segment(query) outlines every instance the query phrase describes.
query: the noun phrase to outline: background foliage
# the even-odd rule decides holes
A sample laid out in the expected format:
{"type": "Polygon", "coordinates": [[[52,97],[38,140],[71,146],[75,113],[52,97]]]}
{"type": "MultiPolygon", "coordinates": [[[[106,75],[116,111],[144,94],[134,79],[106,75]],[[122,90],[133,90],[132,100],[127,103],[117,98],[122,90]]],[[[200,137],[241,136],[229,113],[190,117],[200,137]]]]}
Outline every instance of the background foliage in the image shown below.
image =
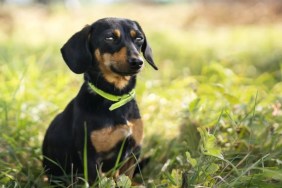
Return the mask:
{"type": "MultiPolygon", "coordinates": [[[[139,76],[137,91],[137,97],[146,126],[143,157],[151,156],[151,161],[138,179],[150,187],[281,187],[282,179],[282,109],[282,69],[281,12],[276,9],[280,4],[275,1],[252,1],[246,4],[238,2],[233,4],[217,3],[207,3],[202,3],[157,5],[159,4],[133,4],[97,5],[71,9],[67,9],[60,5],[27,7],[4,6],[0,7],[0,103],[0,186],[5,187],[48,187],[44,180],[41,164],[41,144],[45,131],[53,117],[64,108],[69,101],[75,96],[82,82],[82,76],[71,73],[63,62],[59,49],[70,36],[84,26],[102,17],[127,17],[139,21],[146,33],[154,52],[155,60],[160,69],[157,73],[148,66],[139,76]],[[247,10],[252,13],[248,15],[247,10]]],[[[121,176],[117,186],[130,187],[131,183],[125,176],[121,176]]],[[[99,182],[100,187],[112,186],[114,182],[106,177],[99,182]]]]}

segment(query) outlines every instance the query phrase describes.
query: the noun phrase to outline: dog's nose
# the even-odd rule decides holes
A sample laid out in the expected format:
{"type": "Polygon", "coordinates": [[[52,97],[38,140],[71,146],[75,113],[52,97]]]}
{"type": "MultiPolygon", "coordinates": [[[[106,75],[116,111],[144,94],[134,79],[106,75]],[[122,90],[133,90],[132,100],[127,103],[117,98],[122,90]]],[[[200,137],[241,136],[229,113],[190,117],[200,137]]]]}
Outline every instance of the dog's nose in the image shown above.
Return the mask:
{"type": "Polygon", "coordinates": [[[141,59],[137,58],[130,58],[129,60],[130,68],[133,69],[140,69],[142,67],[143,63],[143,61],[141,59]]]}

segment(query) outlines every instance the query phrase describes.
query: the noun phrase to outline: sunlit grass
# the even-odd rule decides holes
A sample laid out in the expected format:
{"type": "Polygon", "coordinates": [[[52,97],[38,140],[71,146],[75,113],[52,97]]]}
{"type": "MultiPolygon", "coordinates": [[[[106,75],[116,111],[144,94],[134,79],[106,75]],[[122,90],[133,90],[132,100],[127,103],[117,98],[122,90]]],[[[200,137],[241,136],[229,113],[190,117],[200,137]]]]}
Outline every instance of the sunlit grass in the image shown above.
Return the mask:
{"type": "Polygon", "coordinates": [[[189,186],[226,187],[280,187],[282,180],[281,164],[282,148],[281,108],[282,98],[282,56],[281,25],[263,25],[216,27],[193,27],[186,24],[186,14],[180,11],[186,10],[184,6],[179,6],[175,14],[176,22],[166,13],[178,7],[139,6],[140,15],[132,10],[133,5],[126,6],[102,7],[91,10],[69,12],[59,7],[33,12],[35,9],[23,9],[16,13],[12,33],[0,32],[0,123],[0,185],[7,187],[43,187],[48,185],[43,182],[43,170],[41,166],[41,145],[44,133],[54,115],[63,110],[67,104],[76,94],[82,82],[82,75],[76,75],[70,72],[61,57],[59,49],[69,37],[86,23],[90,23],[99,17],[110,16],[130,17],[140,21],[147,35],[160,71],[153,70],[148,65],[139,76],[137,88],[137,98],[145,125],[145,136],[143,156],[151,156],[151,161],[141,174],[148,187],[180,187],[185,178],[189,186]],[[223,160],[214,154],[214,151],[221,151],[223,160]],[[25,19],[30,19],[34,22],[21,22],[21,16],[25,19]],[[125,9],[129,14],[124,14],[125,9]]]}

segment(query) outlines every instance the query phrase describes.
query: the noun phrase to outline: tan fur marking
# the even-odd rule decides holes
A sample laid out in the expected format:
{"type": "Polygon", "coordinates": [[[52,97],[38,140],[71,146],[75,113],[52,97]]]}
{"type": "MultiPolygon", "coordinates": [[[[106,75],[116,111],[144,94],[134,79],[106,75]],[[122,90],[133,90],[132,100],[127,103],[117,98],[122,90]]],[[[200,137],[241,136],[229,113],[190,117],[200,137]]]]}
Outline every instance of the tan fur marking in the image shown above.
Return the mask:
{"type": "Polygon", "coordinates": [[[132,136],[136,143],[136,145],[141,145],[143,140],[143,123],[141,119],[133,119],[135,120],[130,120],[129,125],[131,127],[132,131],[132,136]]]}
{"type": "Polygon", "coordinates": [[[141,145],[143,140],[143,124],[141,119],[135,119],[130,121],[125,125],[121,125],[113,127],[113,126],[109,127],[99,130],[93,131],[90,136],[92,144],[95,148],[97,152],[105,152],[109,151],[115,147],[117,143],[123,140],[129,136],[132,136],[136,143],[136,145],[141,145]]]}
{"type": "Polygon", "coordinates": [[[120,34],[120,30],[116,29],[115,28],[114,32],[113,32],[116,37],[120,38],[121,32],[120,34]]]}
{"type": "Polygon", "coordinates": [[[127,85],[129,80],[130,80],[130,76],[121,76],[112,72],[110,68],[111,65],[118,67],[124,67],[126,64],[126,48],[124,47],[119,51],[113,54],[107,53],[101,54],[99,50],[100,49],[96,49],[94,53],[96,58],[99,63],[99,66],[104,77],[108,82],[114,84],[118,89],[122,89],[127,85]]]}
{"type": "Polygon", "coordinates": [[[108,127],[100,130],[94,131],[91,134],[91,140],[92,144],[95,148],[97,152],[106,152],[112,149],[116,144],[124,139],[130,135],[131,133],[130,127],[126,125],[120,125],[122,126],[112,127],[108,127]]]}
{"type": "Polygon", "coordinates": [[[96,58],[98,62],[102,62],[102,59],[101,54],[99,49],[96,49],[94,53],[96,58]]]}
{"type": "Polygon", "coordinates": [[[120,49],[121,50],[115,53],[111,56],[111,59],[120,64],[124,63],[122,64],[125,64],[126,63],[127,51],[126,47],[124,47],[120,49]]]}
{"type": "Polygon", "coordinates": [[[135,30],[131,30],[130,33],[131,37],[134,38],[136,37],[136,31],[135,30]]]}

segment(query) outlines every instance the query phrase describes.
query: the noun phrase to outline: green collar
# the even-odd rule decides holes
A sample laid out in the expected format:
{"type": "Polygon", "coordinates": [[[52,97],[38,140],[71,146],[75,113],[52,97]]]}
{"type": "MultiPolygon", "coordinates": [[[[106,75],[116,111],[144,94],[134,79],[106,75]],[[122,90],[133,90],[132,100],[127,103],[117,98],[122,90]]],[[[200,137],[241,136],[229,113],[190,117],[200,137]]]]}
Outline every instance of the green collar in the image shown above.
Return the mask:
{"type": "Polygon", "coordinates": [[[99,89],[91,83],[89,81],[88,84],[93,91],[104,98],[114,102],[116,102],[110,106],[109,110],[111,111],[116,109],[124,105],[130,101],[135,97],[135,91],[134,89],[127,94],[126,94],[119,96],[113,95],[105,92],[99,89]]]}

